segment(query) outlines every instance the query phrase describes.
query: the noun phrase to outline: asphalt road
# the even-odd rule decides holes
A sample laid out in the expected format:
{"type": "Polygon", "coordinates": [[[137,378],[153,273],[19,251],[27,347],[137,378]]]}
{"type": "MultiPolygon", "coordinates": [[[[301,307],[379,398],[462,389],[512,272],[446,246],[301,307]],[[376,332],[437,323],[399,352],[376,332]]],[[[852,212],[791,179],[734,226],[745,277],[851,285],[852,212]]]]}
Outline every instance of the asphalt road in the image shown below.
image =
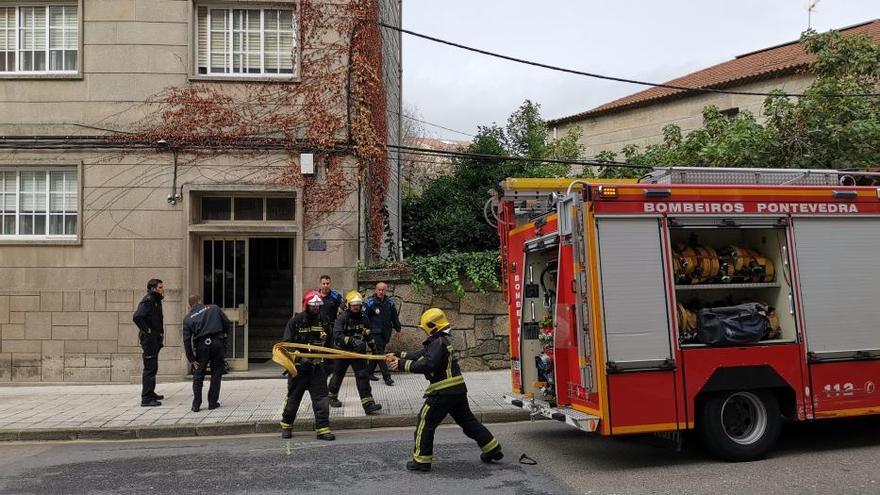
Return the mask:
{"type": "Polygon", "coordinates": [[[689,445],[678,454],[653,438],[606,439],[584,435],[562,424],[550,421],[489,425],[502,443],[507,457],[498,465],[484,466],[478,459],[478,449],[454,426],[441,426],[436,441],[434,470],[430,473],[408,473],[402,468],[411,450],[412,428],[340,431],[336,443],[317,442],[310,434],[296,433],[292,442],[271,435],[143,441],[0,444],[0,494],[59,493],[86,494],[169,493],[286,493],[361,494],[384,493],[428,494],[513,493],[519,494],[606,493],[782,494],[801,493],[880,493],[880,418],[789,426],[772,456],[762,461],[734,464],[715,461],[697,445],[689,445]],[[523,452],[538,462],[534,467],[517,462],[523,452]]]}

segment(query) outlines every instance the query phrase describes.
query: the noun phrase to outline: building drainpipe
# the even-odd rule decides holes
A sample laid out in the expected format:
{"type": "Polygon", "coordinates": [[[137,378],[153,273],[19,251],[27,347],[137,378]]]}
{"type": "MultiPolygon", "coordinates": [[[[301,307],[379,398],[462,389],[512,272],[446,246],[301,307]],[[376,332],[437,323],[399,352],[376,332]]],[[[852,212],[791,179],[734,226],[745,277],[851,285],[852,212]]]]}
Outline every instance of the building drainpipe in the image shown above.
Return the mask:
{"type": "MultiPolygon", "coordinates": [[[[403,118],[402,108],[403,104],[403,88],[402,81],[403,77],[402,62],[403,53],[402,32],[397,31],[398,41],[398,71],[399,77],[398,82],[399,86],[398,97],[398,146],[405,144],[402,142],[403,118]]],[[[401,185],[401,151],[399,147],[396,151],[397,155],[397,180],[398,234],[397,245],[398,243],[398,259],[402,262],[404,258],[402,237],[403,237],[401,185]]],[[[399,26],[403,28],[402,17],[403,14],[402,7],[403,0],[398,0],[398,12],[399,26]]]]}

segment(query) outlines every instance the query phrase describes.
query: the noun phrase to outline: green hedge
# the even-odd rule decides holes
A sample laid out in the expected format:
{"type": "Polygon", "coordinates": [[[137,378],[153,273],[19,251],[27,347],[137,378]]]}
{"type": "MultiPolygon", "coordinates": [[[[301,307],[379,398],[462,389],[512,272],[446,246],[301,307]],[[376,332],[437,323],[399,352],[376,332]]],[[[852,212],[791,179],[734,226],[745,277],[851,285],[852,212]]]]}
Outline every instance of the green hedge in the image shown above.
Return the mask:
{"type": "Polygon", "coordinates": [[[498,251],[481,251],[479,252],[451,252],[428,256],[414,256],[406,259],[403,263],[397,262],[371,266],[365,268],[385,268],[407,266],[413,271],[411,281],[415,287],[450,288],[459,296],[464,294],[463,282],[467,281],[478,291],[498,287],[500,283],[500,257],[498,251]]]}

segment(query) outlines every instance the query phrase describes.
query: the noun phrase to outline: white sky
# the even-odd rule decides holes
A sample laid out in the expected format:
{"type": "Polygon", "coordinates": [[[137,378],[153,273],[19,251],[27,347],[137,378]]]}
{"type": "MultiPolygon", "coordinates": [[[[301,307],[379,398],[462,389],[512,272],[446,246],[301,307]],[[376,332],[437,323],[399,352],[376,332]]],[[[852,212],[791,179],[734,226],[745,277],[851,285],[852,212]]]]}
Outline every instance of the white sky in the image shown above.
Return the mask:
{"type": "MultiPolygon", "coordinates": [[[[410,30],[504,54],[587,71],[660,83],[751,51],[797,39],[807,25],[806,0],[554,0],[536,1],[514,0],[403,0],[403,26],[410,30]]],[[[645,87],[568,75],[490,58],[403,34],[404,102],[415,106],[424,120],[474,134],[478,125],[506,122],[507,116],[527,98],[540,103],[545,120],[573,114],[639,90],[645,87]]],[[[880,18],[880,0],[820,0],[812,16],[812,26],[820,32],[880,18]]],[[[430,136],[469,140],[467,136],[425,126],[430,136]]]]}

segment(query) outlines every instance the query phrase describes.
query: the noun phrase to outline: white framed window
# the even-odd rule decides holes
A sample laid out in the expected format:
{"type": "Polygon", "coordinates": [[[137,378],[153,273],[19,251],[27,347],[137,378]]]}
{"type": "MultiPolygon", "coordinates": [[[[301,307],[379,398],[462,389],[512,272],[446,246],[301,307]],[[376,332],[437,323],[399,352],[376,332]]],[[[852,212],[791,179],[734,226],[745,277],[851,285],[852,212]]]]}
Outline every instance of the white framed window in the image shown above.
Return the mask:
{"type": "Polygon", "coordinates": [[[0,74],[16,73],[31,74],[56,73],[76,73],[79,47],[79,13],[77,4],[59,3],[0,6],[0,74]]]}
{"type": "Polygon", "coordinates": [[[78,187],[77,170],[69,167],[62,169],[0,169],[0,239],[75,239],[77,235],[78,221],[78,187]]]}
{"type": "Polygon", "coordinates": [[[277,7],[265,8],[240,5],[200,5],[196,7],[197,75],[239,77],[269,77],[290,78],[295,76],[297,67],[296,20],[294,9],[277,7]]]}

